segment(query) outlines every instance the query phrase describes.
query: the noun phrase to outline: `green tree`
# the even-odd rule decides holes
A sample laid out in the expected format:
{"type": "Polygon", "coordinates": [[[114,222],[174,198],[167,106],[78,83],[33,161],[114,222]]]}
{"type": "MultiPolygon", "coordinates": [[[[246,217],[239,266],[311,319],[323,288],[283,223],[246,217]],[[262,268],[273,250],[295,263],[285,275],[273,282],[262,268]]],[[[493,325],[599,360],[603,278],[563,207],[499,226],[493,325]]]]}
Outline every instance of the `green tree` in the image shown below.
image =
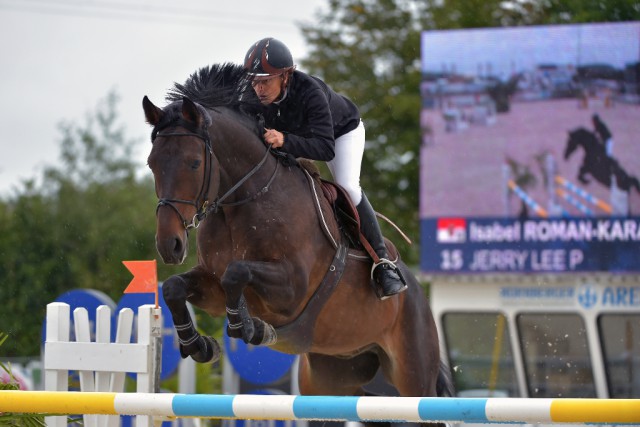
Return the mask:
{"type": "Polygon", "coordinates": [[[367,132],[367,149],[363,160],[362,185],[370,198],[375,209],[392,219],[416,242],[409,247],[386,225],[382,224],[384,233],[396,242],[405,260],[411,265],[418,262],[419,219],[418,215],[420,130],[419,125],[420,98],[419,85],[421,80],[420,61],[420,33],[425,30],[489,27],[606,21],[640,20],[640,3],[636,0],[506,0],[428,0],[420,1],[398,0],[328,0],[327,9],[318,12],[317,22],[302,26],[303,37],[310,48],[308,57],[300,62],[304,70],[323,78],[338,91],[345,94],[355,101],[360,108],[367,132]]]}
{"type": "Polygon", "coordinates": [[[551,24],[600,22],[631,21],[640,19],[640,2],[636,0],[550,0],[543,2],[544,6],[540,8],[541,12],[540,23],[551,24]]]}

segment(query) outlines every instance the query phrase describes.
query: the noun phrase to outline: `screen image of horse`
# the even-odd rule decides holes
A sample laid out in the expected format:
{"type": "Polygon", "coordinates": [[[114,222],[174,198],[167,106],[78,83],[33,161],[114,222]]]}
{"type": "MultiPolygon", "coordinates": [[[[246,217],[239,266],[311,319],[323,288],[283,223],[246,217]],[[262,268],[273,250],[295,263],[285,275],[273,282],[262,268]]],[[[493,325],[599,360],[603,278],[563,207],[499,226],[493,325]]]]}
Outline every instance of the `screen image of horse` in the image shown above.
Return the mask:
{"type": "Polygon", "coordinates": [[[422,40],[423,64],[421,127],[423,140],[421,145],[420,218],[463,217],[519,218],[540,218],[531,205],[527,206],[508,186],[512,180],[530,200],[545,208],[549,216],[637,216],[640,212],[640,151],[638,143],[640,92],[640,55],[639,22],[626,22],[513,28],[424,31],[422,40]],[[558,196],[550,184],[554,181],[547,158],[554,162],[553,172],[580,190],[617,208],[610,211],[581,209],[558,196]],[[562,210],[549,210],[549,205],[561,204],[562,210]]]}

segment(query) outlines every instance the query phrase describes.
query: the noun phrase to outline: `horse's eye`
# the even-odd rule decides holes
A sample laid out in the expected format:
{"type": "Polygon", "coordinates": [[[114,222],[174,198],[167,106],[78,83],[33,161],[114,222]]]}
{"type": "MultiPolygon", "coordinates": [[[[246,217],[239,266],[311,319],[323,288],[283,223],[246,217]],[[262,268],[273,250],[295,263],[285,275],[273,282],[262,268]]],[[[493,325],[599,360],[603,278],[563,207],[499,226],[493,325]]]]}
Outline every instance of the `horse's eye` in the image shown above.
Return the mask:
{"type": "Polygon", "coordinates": [[[193,170],[197,170],[200,166],[201,165],[201,161],[199,160],[195,160],[193,161],[192,161],[190,166],[193,170]]]}

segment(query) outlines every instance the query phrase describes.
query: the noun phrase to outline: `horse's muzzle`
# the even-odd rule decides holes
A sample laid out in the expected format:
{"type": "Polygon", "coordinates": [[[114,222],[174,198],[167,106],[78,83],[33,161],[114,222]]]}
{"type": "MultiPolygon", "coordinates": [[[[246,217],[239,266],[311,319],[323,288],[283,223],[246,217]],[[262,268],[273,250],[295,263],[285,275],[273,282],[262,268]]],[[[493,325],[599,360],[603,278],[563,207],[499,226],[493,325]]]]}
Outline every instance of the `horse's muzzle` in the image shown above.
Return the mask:
{"type": "Polygon", "coordinates": [[[174,236],[160,237],[156,234],[156,248],[164,263],[172,265],[182,264],[187,256],[188,250],[188,240],[186,231],[183,236],[175,235],[174,236]]]}

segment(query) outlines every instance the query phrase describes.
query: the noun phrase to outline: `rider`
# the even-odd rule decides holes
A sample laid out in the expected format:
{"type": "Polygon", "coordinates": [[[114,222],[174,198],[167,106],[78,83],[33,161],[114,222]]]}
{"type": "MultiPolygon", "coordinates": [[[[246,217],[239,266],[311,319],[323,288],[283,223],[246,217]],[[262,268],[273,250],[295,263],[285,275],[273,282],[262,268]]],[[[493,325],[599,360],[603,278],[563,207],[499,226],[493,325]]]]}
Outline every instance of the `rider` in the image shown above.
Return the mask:
{"type": "Polygon", "coordinates": [[[291,53],[285,44],[273,38],[264,38],[252,45],[245,56],[244,67],[248,70],[253,88],[262,105],[265,124],[264,139],[268,144],[294,156],[327,162],[328,167],[336,182],[346,190],[357,209],[361,224],[361,231],[381,261],[372,267],[372,277],[380,288],[379,299],[385,299],[407,289],[394,263],[389,258],[375,213],[359,184],[362,158],[365,145],[365,131],[356,105],[349,99],[336,93],[318,78],[296,70],[291,53]]]}
{"type": "Polygon", "coordinates": [[[608,157],[612,157],[613,143],[613,136],[611,132],[604,122],[601,119],[597,113],[592,116],[592,122],[594,126],[595,131],[598,135],[602,143],[604,144],[606,153],[608,157]]]}

